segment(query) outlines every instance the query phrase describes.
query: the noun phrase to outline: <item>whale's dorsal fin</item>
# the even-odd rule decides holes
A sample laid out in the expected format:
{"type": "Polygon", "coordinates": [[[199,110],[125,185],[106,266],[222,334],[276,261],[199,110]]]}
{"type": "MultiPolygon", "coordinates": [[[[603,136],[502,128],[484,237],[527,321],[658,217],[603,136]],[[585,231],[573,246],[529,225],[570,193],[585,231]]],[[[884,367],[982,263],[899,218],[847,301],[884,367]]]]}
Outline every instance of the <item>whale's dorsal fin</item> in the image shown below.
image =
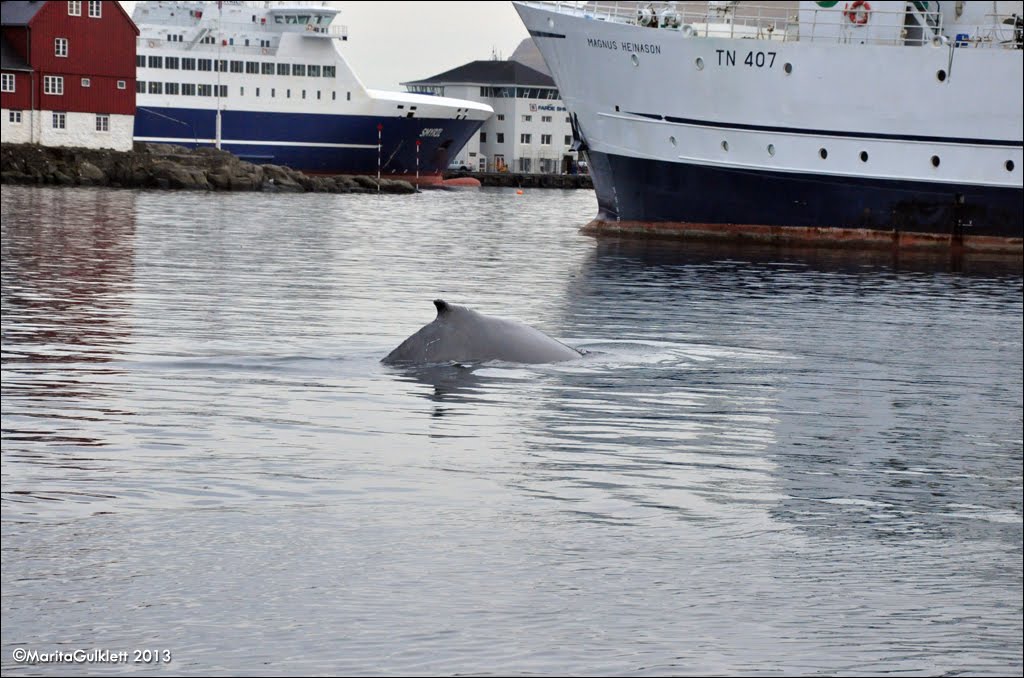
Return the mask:
{"type": "Polygon", "coordinates": [[[448,303],[441,299],[435,299],[433,302],[437,310],[439,317],[449,312],[451,309],[448,303]]]}

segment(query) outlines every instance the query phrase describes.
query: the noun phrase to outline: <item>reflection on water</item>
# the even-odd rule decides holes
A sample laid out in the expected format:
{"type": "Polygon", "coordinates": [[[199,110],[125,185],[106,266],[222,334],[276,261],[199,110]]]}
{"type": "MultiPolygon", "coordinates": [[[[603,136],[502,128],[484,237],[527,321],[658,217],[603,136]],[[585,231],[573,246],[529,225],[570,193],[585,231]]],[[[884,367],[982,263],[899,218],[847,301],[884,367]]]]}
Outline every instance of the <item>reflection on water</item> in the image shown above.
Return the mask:
{"type": "Polygon", "coordinates": [[[575,233],[594,213],[592,192],[486,190],[401,197],[226,195],[7,187],[3,193],[3,672],[26,671],[12,660],[13,647],[170,647],[176,673],[589,673],[1019,673],[1022,669],[1022,281],[1020,261],[681,246],[665,242],[593,240],[575,233]],[[578,360],[551,365],[384,367],[378,359],[433,316],[437,296],[527,323],[589,353],[578,360]]]}

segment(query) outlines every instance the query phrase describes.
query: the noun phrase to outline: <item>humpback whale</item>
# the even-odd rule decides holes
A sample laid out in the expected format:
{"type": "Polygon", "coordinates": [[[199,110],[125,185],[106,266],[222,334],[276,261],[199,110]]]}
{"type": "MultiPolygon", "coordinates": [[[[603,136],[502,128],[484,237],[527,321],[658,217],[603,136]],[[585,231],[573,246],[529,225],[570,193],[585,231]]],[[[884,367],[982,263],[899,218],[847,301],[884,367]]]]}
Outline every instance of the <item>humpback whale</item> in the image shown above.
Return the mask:
{"type": "Polygon", "coordinates": [[[437,310],[436,318],[404,341],[380,362],[387,364],[416,364],[450,362],[481,362],[493,360],[520,363],[541,363],[563,361],[580,357],[583,353],[548,336],[536,329],[518,321],[488,316],[465,307],[456,305],[438,299],[433,302],[437,310]]]}

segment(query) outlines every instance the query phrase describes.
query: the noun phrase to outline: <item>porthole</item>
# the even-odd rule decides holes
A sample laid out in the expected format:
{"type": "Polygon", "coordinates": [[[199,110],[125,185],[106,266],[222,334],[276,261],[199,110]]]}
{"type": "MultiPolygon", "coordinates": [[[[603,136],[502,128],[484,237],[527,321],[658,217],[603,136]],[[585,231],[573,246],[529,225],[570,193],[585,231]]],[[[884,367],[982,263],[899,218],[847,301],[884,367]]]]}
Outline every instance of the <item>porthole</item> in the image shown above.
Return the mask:
{"type": "Polygon", "coordinates": [[[941,161],[940,160],[939,156],[935,155],[934,154],[931,158],[931,163],[933,167],[939,167],[941,161]]]}
{"type": "Polygon", "coordinates": [[[1015,166],[1013,161],[1008,159],[1005,163],[1005,167],[1007,171],[1011,172],[1013,171],[1015,166]]]}
{"type": "Polygon", "coordinates": [[[824,148],[820,148],[819,151],[819,155],[822,160],[826,159],[828,155],[828,151],[824,148]]]}
{"type": "Polygon", "coordinates": [[[859,155],[861,161],[863,162],[867,162],[869,157],[867,152],[865,151],[861,151],[859,155]]]}
{"type": "Polygon", "coordinates": [[[767,151],[770,156],[774,156],[775,154],[775,148],[773,144],[769,144],[767,147],[767,151]]]}
{"type": "Polygon", "coordinates": [[[721,143],[721,147],[724,151],[728,151],[729,149],[729,145],[727,141],[723,140],[721,143]]]}
{"type": "Polygon", "coordinates": [[[941,69],[937,72],[936,76],[939,82],[943,82],[946,80],[947,74],[945,70],[941,69]]]}
{"type": "Polygon", "coordinates": [[[631,61],[634,66],[638,66],[639,64],[639,59],[637,55],[632,53],[631,57],[631,61]]]}
{"type": "Polygon", "coordinates": [[[703,70],[704,66],[704,61],[702,57],[698,57],[695,61],[695,63],[697,70],[703,70]]]}
{"type": "Polygon", "coordinates": [[[793,70],[793,67],[791,63],[787,62],[784,66],[784,70],[786,74],[791,74],[793,70]]]}
{"type": "Polygon", "coordinates": [[[670,144],[674,147],[677,145],[677,141],[675,137],[670,135],[669,140],[670,144]]]}

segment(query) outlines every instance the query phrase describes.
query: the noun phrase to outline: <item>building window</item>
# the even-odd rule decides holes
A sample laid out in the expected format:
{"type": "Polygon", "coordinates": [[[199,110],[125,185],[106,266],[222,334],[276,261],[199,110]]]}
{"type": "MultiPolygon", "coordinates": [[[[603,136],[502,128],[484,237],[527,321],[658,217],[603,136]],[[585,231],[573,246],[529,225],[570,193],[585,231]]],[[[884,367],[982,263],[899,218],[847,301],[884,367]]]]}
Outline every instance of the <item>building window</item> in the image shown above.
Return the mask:
{"type": "Polygon", "coordinates": [[[89,78],[82,78],[81,81],[81,87],[86,88],[90,88],[91,86],[91,79],[89,78]]]}
{"type": "Polygon", "coordinates": [[[125,90],[126,88],[126,81],[124,80],[118,80],[117,83],[117,89],[121,90],[125,90]]]}
{"type": "Polygon", "coordinates": [[[2,73],[2,85],[0,85],[0,91],[5,92],[15,92],[15,78],[14,74],[8,73],[2,73]]]}
{"type": "Polygon", "coordinates": [[[170,69],[179,69],[179,57],[166,56],[165,59],[165,68],[170,69]]]}
{"type": "Polygon", "coordinates": [[[286,76],[289,75],[290,71],[289,65],[285,63],[277,63],[277,75],[281,76],[282,75],[286,76]]]}
{"type": "Polygon", "coordinates": [[[305,76],[306,72],[306,68],[305,64],[292,64],[292,76],[305,76]]]}
{"type": "Polygon", "coordinates": [[[543,123],[548,123],[552,122],[552,116],[542,116],[541,121],[543,123]]]}
{"type": "Polygon", "coordinates": [[[480,143],[486,143],[487,139],[487,137],[486,132],[481,132],[480,135],[480,140],[479,138],[480,143]]]}
{"type": "Polygon", "coordinates": [[[64,81],[62,76],[44,76],[44,94],[53,95],[63,95],[64,89],[64,81]]]}
{"type": "Polygon", "coordinates": [[[164,90],[166,94],[171,95],[179,95],[179,83],[173,82],[168,82],[164,84],[164,90]]]}
{"type": "Polygon", "coordinates": [[[524,114],[523,116],[522,114],[522,122],[531,122],[532,120],[532,115],[528,115],[524,114]]]}
{"type": "Polygon", "coordinates": [[[81,0],[73,0],[67,2],[69,16],[81,16],[81,0]]]}
{"type": "Polygon", "coordinates": [[[541,145],[552,145],[552,135],[548,134],[541,134],[541,145]]]}
{"type": "Polygon", "coordinates": [[[565,119],[565,123],[571,123],[571,118],[568,116],[566,116],[565,119]]]}
{"type": "Polygon", "coordinates": [[[148,58],[148,68],[163,68],[163,57],[150,55],[148,58]]]}
{"type": "Polygon", "coordinates": [[[520,135],[520,144],[530,144],[532,141],[532,135],[524,133],[520,135]]]}
{"type": "Polygon", "coordinates": [[[101,0],[90,0],[88,4],[88,13],[89,17],[94,18],[101,18],[102,4],[101,0]]]}
{"type": "Polygon", "coordinates": [[[504,133],[496,133],[496,143],[500,143],[498,144],[504,143],[504,133]]]}
{"type": "Polygon", "coordinates": [[[504,121],[505,119],[505,115],[503,114],[499,114],[495,117],[497,117],[497,121],[504,121]]]}
{"type": "Polygon", "coordinates": [[[496,154],[494,157],[494,170],[499,172],[504,171],[508,168],[504,160],[504,156],[501,154],[496,154]]]}
{"type": "Polygon", "coordinates": [[[101,132],[110,132],[110,118],[109,114],[96,114],[96,131],[101,132]]]}
{"type": "Polygon", "coordinates": [[[569,146],[572,144],[572,139],[571,135],[565,135],[564,138],[564,145],[569,146]]]}
{"type": "Polygon", "coordinates": [[[163,82],[150,81],[148,84],[148,94],[162,94],[163,86],[162,88],[163,82]]]}
{"type": "Polygon", "coordinates": [[[9,113],[9,122],[19,124],[22,122],[22,111],[18,110],[10,110],[9,113]]]}
{"type": "Polygon", "coordinates": [[[55,38],[54,44],[55,46],[55,57],[62,57],[66,58],[68,55],[68,40],[65,38],[55,38]]]}
{"type": "Polygon", "coordinates": [[[66,112],[54,112],[52,115],[52,125],[54,129],[66,129],[66,112]]]}
{"type": "Polygon", "coordinates": [[[520,157],[518,160],[519,162],[519,167],[518,171],[524,173],[528,173],[532,172],[532,159],[520,157]]]}

